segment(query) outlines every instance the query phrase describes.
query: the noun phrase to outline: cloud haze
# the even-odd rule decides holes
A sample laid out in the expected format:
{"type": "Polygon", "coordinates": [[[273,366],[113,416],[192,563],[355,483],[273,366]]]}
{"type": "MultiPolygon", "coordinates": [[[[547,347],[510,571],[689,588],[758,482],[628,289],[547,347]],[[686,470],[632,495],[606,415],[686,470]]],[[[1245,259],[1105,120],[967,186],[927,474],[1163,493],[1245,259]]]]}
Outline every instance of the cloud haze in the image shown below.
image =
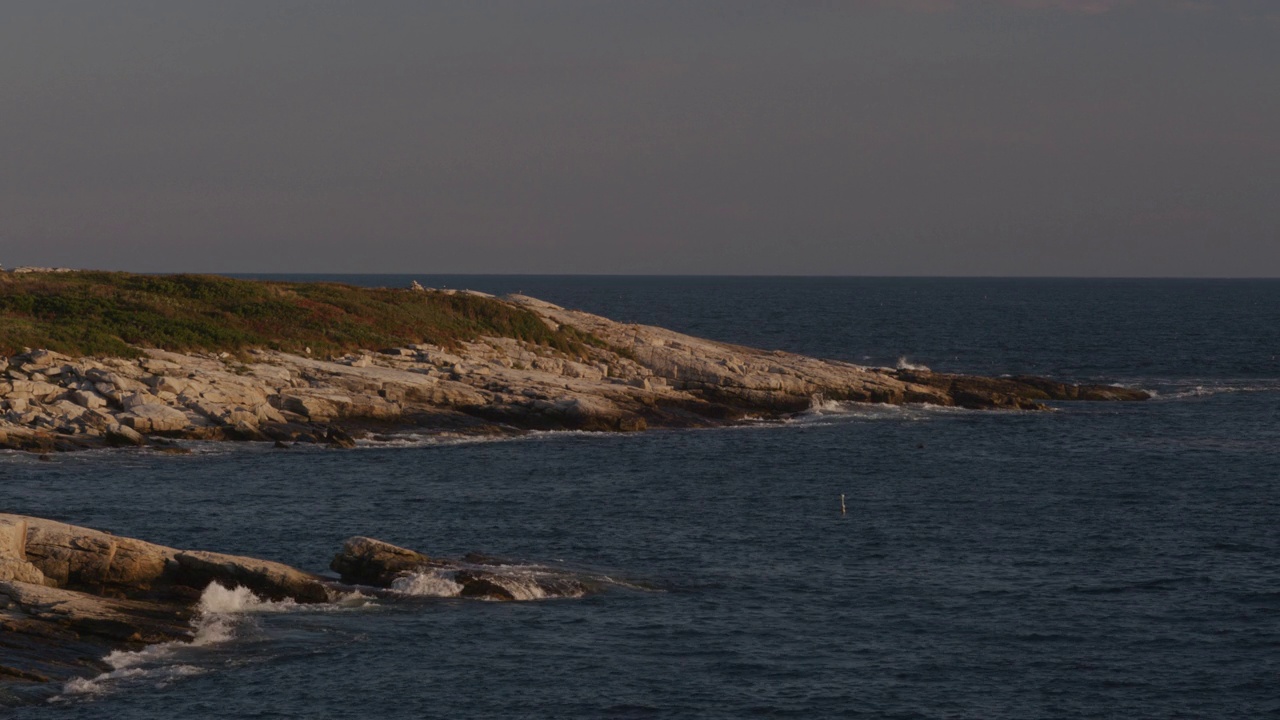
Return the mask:
{"type": "Polygon", "coordinates": [[[1143,0],[1015,0],[856,2],[498,0],[482,3],[315,0],[194,2],[50,0],[0,10],[0,262],[156,271],[864,274],[921,275],[1280,276],[1280,23],[1267,3],[1143,0]]]}

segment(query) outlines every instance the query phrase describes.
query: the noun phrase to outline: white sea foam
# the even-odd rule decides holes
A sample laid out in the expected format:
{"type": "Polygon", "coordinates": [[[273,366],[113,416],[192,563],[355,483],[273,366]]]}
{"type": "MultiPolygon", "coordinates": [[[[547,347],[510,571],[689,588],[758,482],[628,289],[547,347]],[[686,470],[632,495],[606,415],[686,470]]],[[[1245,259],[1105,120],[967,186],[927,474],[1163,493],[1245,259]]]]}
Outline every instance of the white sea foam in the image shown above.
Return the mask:
{"type": "Polygon", "coordinates": [[[902,370],[930,371],[930,368],[922,364],[911,363],[905,356],[900,356],[897,360],[895,369],[902,370]]]}
{"type": "Polygon", "coordinates": [[[297,608],[297,603],[290,599],[279,601],[271,601],[260,598],[247,588],[240,586],[230,589],[216,582],[210,584],[202,594],[198,606],[200,620],[244,613],[279,612],[297,608]]]}
{"type": "Polygon", "coordinates": [[[453,573],[435,569],[426,571],[416,572],[395,579],[389,587],[394,591],[407,595],[425,597],[457,597],[460,593],[463,587],[453,580],[453,573]]]}
{"type": "Polygon", "coordinates": [[[1149,392],[1155,400],[1167,401],[1207,397],[1223,394],[1269,392],[1280,392],[1280,379],[1270,378],[1242,379],[1153,379],[1139,382],[1133,385],[1149,392]]]}
{"type": "Polygon", "coordinates": [[[946,415],[976,412],[983,412],[959,407],[917,403],[896,405],[891,404],[828,400],[819,395],[812,397],[810,409],[786,419],[784,423],[799,425],[828,424],[853,420],[925,421],[946,415]]]}
{"type": "MultiPolygon", "coordinates": [[[[520,601],[539,600],[549,597],[548,593],[537,583],[535,577],[531,574],[522,576],[514,575],[497,576],[493,578],[494,582],[510,592],[514,599],[520,601]]],[[[560,597],[575,597],[580,596],[581,592],[569,595],[560,595],[560,597]]]]}
{"type": "Polygon", "coordinates": [[[366,449],[442,447],[465,445],[510,442],[523,442],[562,438],[569,436],[598,438],[609,434],[578,430],[542,430],[500,435],[471,435],[455,433],[401,433],[385,436],[379,440],[368,438],[356,441],[357,448],[366,449]]]}
{"type": "MultiPolygon", "coordinates": [[[[534,565],[485,565],[482,569],[486,579],[503,588],[517,601],[529,601],[553,598],[577,598],[586,594],[582,584],[564,572],[534,565]]],[[[464,587],[455,580],[454,570],[428,569],[403,576],[392,581],[391,590],[405,595],[421,597],[458,597],[464,587]]]]}
{"type": "Polygon", "coordinates": [[[113,651],[102,661],[112,669],[92,678],[76,678],[65,683],[61,694],[49,700],[55,702],[101,695],[124,684],[155,682],[160,687],[180,678],[202,673],[208,670],[180,660],[192,659],[192,648],[205,649],[230,642],[251,622],[248,617],[256,614],[286,612],[304,608],[322,611],[364,606],[370,602],[369,598],[358,592],[347,593],[326,604],[300,605],[292,600],[273,601],[261,598],[242,586],[230,588],[212,582],[203,592],[197,605],[197,612],[192,621],[193,635],[190,642],[174,641],[152,645],[136,651],[113,651]]]}

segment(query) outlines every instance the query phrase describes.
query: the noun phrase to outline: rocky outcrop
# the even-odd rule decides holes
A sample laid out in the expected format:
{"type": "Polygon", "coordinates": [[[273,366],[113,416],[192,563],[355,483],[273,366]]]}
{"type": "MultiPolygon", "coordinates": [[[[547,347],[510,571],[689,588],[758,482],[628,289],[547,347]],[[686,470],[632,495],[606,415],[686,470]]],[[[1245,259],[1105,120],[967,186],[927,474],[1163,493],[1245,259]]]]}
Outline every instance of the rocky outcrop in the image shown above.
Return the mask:
{"type": "Polygon", "coordinates": [[[229,589],[245,587],[264,600],[291,600],[298,603],[325,603],[351,591],[354,584],[370,594],[399,598],[410,593],[395,590],[397,582],[422,572],[438,573],[461,596],[495,601],[578,596],[592,589],[588,583],[566,574],[515,578],[479,555],[459,561],[441,560],[371,538],[355,537],[347,540],[331,567],[341,575],[342,583],[276,562],[206,551],[182,550],[46,519],[0,513],[0,707],[4,704],[4,687],[10,683],[39,684],[102,671],[106,667],[98,660],[114,649],[138,649],[153,643],[192,640],[196,601],[212,582],[229,589]]]}
{"type": "Polygon", "coordinates": [[[338,573],[344,583],[389,587],[394,580],[404,574],[430,567],[439,567],[441,564],[420,553],[367,537],[357,536],[346,540],[341,551],[335,556],[329,568],[338,573]]]}
{"type": "Polygon", "coordinates": [[[339,573],[343,582],[381,588],[394,588],[418,575],[429,572],[434,578],[455,584],[458,597],[502,601],[507,601],[539,597],[578,597],[592,590],[590,584],[577,577],[561,574],[524,574],[518,577],[501,571],[502,565],[482,556],[469,555],[461,561],[449,561],[431,558],[421,553],[367,537],[358,536],[347,539],[341,551],[332,559],[330,568],[339,573]]]}
{"type": "Polygon", "coordinates": [[[148,437],[321,443],[349,447],[348,438],[399,430],[498,433],[538,429],[612,431],[715,425],[753,417],[776,418],[807,409],[818,395],[826,400],[884,403],[923,403],[974,408],[1040,409],[1048,401],[1145,399],[1143,391],[1106,386],[1074,385],[1034,377],[990,378],[862,366],[715,342],[655,327],[620,323],[523,296],[510,296],[504,301],[533,312],[551,327],[569,327],[588,340],[575,355],[503,337],[485,337],[449,348],[423,344],[367,351],[326,360],[265,350],[241,354],[182,354],[149,349],[141,359],[73,358],[42,349],[0,360],[0,446],[43,453],[87,447],[143,445],[148,437]]]}
{"type": "Polygon", "coordinates": [[[149,644],[192,639],[192,605],[206,586],[215,581],[227,587],[246,586],[265,598],[313,602],[326,602],[332,591],[324,579],[277,563],[242,557],[180,550],[46,519],[0,513],[0,681],[0,688],[7,682],[44,683],[105,669],[97,659],[116,649],[138,649],[149,644]]]}
{"type": "Polygon", "coordinates": [[[291,599],[300,602],[326,602],[331,592],[323,579],[278,563],[251,558],[200,551],[185,551],[46,519],[0,514],[0,560],[14,567],[28,567],[35,571],[5,579],[97,595],[123,598],[190,597],[214,581],[228,587],[246,586],[261,596],[274,600],[291,599]]]}

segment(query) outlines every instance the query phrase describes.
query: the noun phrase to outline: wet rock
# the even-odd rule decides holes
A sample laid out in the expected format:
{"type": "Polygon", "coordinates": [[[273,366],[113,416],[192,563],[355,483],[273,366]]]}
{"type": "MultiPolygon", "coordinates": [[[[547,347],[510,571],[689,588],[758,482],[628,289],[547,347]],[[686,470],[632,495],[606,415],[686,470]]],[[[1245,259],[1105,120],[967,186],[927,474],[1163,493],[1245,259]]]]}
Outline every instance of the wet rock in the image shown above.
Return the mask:
{"type": "Polygon", "coordinates": [[[324,442],[332,447],[348,449],[356,447],[355,439],[347,433],[337,428],[329,427],[324,438],[324,442]]]}
{"type": "Polygon", "coordinates": [[[394,579],[408,572],[440,565],[429,557],[421,553],[368,537],[358,536],[346,539],[341,550],[330,563],[330,569],[339,573],[343,582],[381,587],[388,587],[394,579]]]}
{"type": "Polygon", "coordinates": [[[215,580],[227,587],[244,586],[260,596],[274,600],[290,599],[304,603],[320,603],[329,601],[330,594],[322,578],[276,562],[203,551],[186,551],[177,553],[174,557],[176,567],[172,569],[171,578],[173,583],[202,589],[215,580]]]}
{"type": "Polygon", "coordinates": [[[462,570],[455,573],[454,581],[461,586],[460,595],[464,597],[483,599],[510,601],[516,599],[514,593],[509,589],[495,580],[493,576],[472,570],[462,570]]]}

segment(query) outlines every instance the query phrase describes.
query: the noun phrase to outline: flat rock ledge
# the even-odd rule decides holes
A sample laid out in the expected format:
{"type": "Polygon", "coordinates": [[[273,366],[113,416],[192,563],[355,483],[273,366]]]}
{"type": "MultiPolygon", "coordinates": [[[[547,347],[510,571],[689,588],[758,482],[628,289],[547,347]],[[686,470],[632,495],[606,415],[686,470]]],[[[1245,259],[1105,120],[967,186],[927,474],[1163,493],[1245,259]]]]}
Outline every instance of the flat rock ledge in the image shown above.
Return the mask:
{"type": "MultiPolygon", "coordinates": [[[[511,583],[481,555],[458,561],[442,560],[364,536],[348,539],[332,563],[340,581],[267,560],[203,551],[182,550],[47,519],[0,513],[0,707],[38,699],[57,691],[61,682],[110,670],[101,658],[116,650],[138,650],[155,643],[192,641],[197,604],[205,588],[215,582],[227,588],[246,587],[263,599],[325,604],[355,590],[374,596],[402,599],[403,593],[388,591],[397,581],[423,571],[447,576],[460,597],[500,601],[526,599],[512,591],[511,583]]],[[[538,597],[576,597],[594,589],[570,576],[530,580],[537,585],[538,597]]]]}
{"type": "Polygon", "coordinates": [[[808,409],[816,399],[890,404],[919,403],[982,409],[1044,409],[1046,401],[1147,399],[1145,391],[1112,386],[1074,385],[1036,377],[991,378],[938,373],[915,369],[875,368],[705,340],[656,327],[621,323],[516,294],[503,300],[536,313],[549,327],[570,327],[591,339],[577,356],[509,338],[486,337],[452,348],[421,344],[322,359],[269,351],[187,355],[148,348],[140,359],[70,357],[39,349],[0,359],[0,447],[41,453],[107,446],[163,445],[173,439],[275,441],[279,447],[302,441],[349,448],[358,439],[400,433],[512,434],[530,430],[636,431],[651,427],[704,427],[739,422],[747,418],[776,419],[808,409]]]}

